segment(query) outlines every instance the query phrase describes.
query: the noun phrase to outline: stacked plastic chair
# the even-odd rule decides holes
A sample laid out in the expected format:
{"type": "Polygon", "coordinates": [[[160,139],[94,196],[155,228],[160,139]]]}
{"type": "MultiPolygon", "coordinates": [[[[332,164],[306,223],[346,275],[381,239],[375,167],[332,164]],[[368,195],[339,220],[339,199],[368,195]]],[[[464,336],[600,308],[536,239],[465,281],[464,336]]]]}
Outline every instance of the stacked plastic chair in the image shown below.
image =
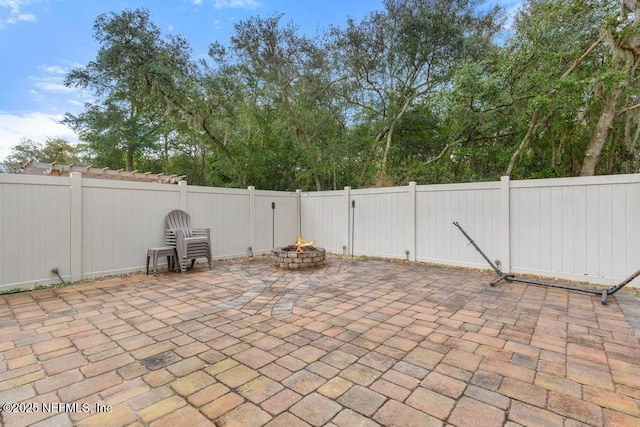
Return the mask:
{"type": "Polygon", "coordinates": [[[195,229],[191,227],[191,217],[187,212],[180,210],[172,210],[166,217],[165,244],[176,249],[177,259],[181,272],[186,274],[187,265],[187,261],[191,259],[191,265],[192,269],[197,258],[206,258],[210,269],[211,269],[212,255],[210,239],[210,229],[195,229]]]}

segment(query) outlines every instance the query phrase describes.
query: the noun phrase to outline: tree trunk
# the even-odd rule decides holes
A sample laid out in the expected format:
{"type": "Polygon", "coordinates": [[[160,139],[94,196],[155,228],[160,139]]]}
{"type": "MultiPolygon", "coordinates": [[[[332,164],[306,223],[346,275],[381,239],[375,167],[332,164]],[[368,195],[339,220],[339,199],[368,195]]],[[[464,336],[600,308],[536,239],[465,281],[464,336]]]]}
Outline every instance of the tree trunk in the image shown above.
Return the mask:
{"type": "Polygon", "coordinates": [[[137,148],[135,144],[128,144],[127,148],[126,165],[125,170],[130,173],[133,169],[133,160],[136,149],[137,148]]]}
{"type": "Polygon", "coordinates": [[[511,158],[510,162],[506,171],[505,175],[511,176],[514,167],[518,159],[524,150],[529,144],[534,131],[537,126],[539,119],[540,114],[537,110],[533,115],[527,132],[525,136],[521,142],[518,148],[514,153],[511,158]]]}
{"type": "Polygon", "coordinates": [[[385,147],[383,153],[382,164],[382,168],[381,172],[386,173],[386,170],[389,152],[390,151],[395,125],[395,120],[394,120],[386,136],[386,140],[385,147]]]}
{"type": "MultiPolygon", "coordinates": [[[[614,119],[616,115],[616,107],[622,94],[622,87],[618,86],[611,90],[604,102],[603,109],[586,152],[581,169],[580,176],[593,176],[602,151],[606,142],[614,119]]],[[[640,53],[640,37],[632,35],[626,39],[614,39],[612,44],[613,54],[613,68],[619,71],[623,71],[629,74],[630,81],[634,79],[636,71],[638,56],[640,53]]],[[[623,0],[622,4],[621,17],[626,17],[626,9],[633,14],[634,18],[631,26],[636,27],[640,22],[640,6],[636,0],[623,0]]]]}
{"type": "MultiPolygon", "coordinates": [[[[536,110],[533,115],[528,129],[526,134],[519,146],[512,156],[505,175],[511,176],[514,167],[519,157],[530,142],[531,138],[540,118],[540,113],[536,110]]],[[[580,57],[575,60],[569,69],[566,70],[560,78],[561,81],[566,78],[602,43],[604,39],[602,36],[592,44],[580,57]]],[[[552,89],[547,96],[555,95],[556,89],[552,89]]],[[[551,116],[549,115],[542,120],[545,121],[551,116]]]]}
{"type": "Polygon", "coordinates": [[[604,103],[603,110],[599,119],[588,147],[585,156],[581,169],[580,176],[593,176],[595,173],[595,169],[608,136],[612,124],[616,114],[616,106],[622,92],[621,88],[615,88],[608,96],[604,103]]]}

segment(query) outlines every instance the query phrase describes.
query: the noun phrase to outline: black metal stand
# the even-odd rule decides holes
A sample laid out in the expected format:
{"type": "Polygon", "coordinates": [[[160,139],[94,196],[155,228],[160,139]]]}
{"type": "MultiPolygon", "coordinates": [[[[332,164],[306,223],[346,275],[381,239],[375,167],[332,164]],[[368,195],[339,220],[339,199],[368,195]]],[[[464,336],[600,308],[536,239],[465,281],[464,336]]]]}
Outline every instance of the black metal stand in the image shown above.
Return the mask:
{"type": "Polygon", "coordinates": [[[489,264],[499,277],[495,280],[489,283],[491,287],[493,287],[503,280],[510,282],[517,282],[535,285],[558,288],[601,296],[601,301],[602,305],[607,305],[607,296],[615,293],[640,275],[640,269],[617,285],[613,286],[608,289],[598,290],[579,288],[552,283],[535,280],[533,279],[519,278],[512,274],[505,274],[492,262],[460,225],[457,221],[452,223],[455,225],[489,264]]]}

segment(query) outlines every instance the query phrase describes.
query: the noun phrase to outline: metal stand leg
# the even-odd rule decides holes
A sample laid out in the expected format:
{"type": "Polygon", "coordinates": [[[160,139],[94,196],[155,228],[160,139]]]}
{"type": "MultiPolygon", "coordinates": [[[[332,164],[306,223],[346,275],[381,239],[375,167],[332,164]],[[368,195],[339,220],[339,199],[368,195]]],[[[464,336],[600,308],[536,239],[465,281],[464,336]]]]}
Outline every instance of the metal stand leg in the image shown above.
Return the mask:
{"type": "Polygon", "coordinates": [[[490,283],[490,287],[493,287],[497,285],[500,281],[505,280],[509,281],[510,279],[514,277],[514,275],[509,274],[507,275],[501,275],[498,279],[491,282],[490,283]]]}

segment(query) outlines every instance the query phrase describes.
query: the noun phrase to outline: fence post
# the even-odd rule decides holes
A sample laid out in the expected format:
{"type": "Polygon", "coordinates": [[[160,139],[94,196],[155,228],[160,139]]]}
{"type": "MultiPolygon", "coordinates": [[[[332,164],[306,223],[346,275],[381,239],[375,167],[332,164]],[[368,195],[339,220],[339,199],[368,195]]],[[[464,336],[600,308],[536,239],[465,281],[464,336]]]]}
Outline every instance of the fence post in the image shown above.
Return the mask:
{"type": "Polygon", "coordinates": [[[410,246],[409,248],[411,260],[417,261],[417,256],[416,252],[417,248],[417,243],[416,208],[416,182],[411,181],[413,182],[409,182],[409,205],[410,225],[411,229],[410,242],[410,246]]]}
{"type": "Polygon", "coordinates": [[[182,180],[178,182],[179,190],[179,209],[183,210],[188,212],[187,193],[188,185],[187,186],[187,181],[183,180],[182,180]]]}
{"type": "Polygon", "coordinates": [[[256,213],[255,186],[248,186],[249,196],[249,232],[250,230],[249,244],[251,249],[250,253],[255,253],[257,249],[255,246],[255,231],[256,213]]]}
{"type": "Polygon", "coordinates": [[[82,174],[78,172],[70,172],[70,183],[71,187],[70,192],[70,254],[71,282],[82,280],[82,191],[82,174]]]}
{"type": "Polygon", "coordinates": [[[510,238],[510,176],[501,176],[501,183],[500,205],[501,209],[501,239],[500,243],[501,259],[501,264],[500,269],[504,272],[510,272],[511,268],[510,253],[510,247],[511,243],[510,238]]]}
{"type": "Polygon", "coordinates": [[[345,205],[347,209],[346,221],[347,223],[345,228],[346,234],[346,240],[347,244],[346,247],[347,253],[351,253],[353,243],[351,238],[352,234],[351,226],[352,222],[351,217],[352,213],[351,204],[351,195],[350,190],[352,189],[348,186],[344,186],[345,201],[345,205]]]}

